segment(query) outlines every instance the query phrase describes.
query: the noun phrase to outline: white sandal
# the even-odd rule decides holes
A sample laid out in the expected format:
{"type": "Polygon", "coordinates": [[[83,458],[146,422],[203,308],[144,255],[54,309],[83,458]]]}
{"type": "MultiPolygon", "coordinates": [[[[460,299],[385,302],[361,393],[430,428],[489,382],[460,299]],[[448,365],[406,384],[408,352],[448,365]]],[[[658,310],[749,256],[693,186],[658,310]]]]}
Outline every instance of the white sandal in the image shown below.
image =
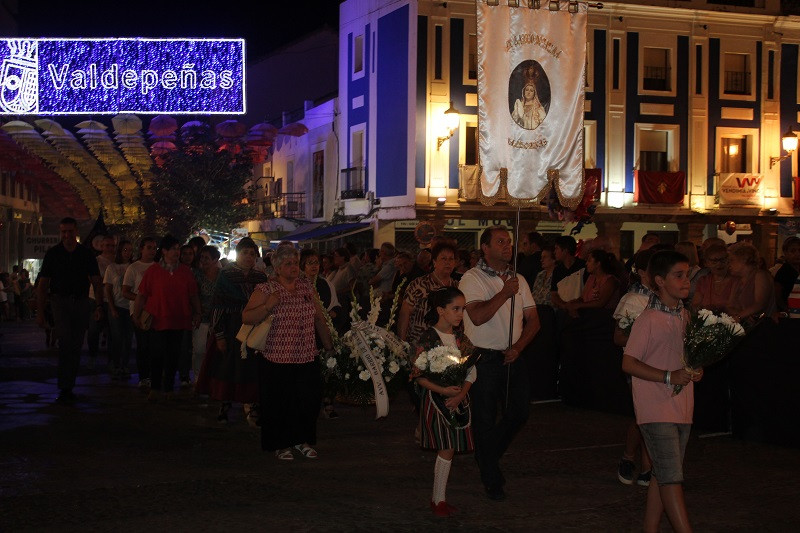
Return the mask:
{"type": "Polygon", "coordinates": [[[291,448],[285,448],[287,449],[277,450],[275,452],[276,457],[280,460],[289,461],[294,460],[294,457],[292,453],[291,448]]]}
{"type": "Polygon", "coordinates": [[[312,448],[306,444],[294,445],[294,448],[300,452],[303,456],[309,459],[316,459],[318,456],[317,451],[312,448]]]}

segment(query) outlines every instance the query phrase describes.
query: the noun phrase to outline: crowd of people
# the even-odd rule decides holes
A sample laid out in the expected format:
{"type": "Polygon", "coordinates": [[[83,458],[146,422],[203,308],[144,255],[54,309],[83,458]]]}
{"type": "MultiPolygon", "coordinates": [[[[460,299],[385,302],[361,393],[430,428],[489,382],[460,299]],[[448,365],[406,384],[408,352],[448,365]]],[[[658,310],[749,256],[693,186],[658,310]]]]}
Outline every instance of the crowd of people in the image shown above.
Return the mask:
{"type": "MultiPolygon", "coordinates": [[[[318,355],[332,348],[333,336],[349,330],[352,304],[369,310],[371,293],[379,295],[382,306],[377,325],[390,325],[398,337],[411,345],[410,368],[417,355],[436,346],[452,346],[471,356],[469,377],[459,386],[443,386],[414,369],[407,391],[421,418],[415,435],[422,448],[438,449],[431,506],[436,516],[448,516],[457,510],[446,502],[445,489],[454,452],[474,451],[488,498],[505,499],[501,457],[528,418],[530,402],[560,397],[559,336],[569,324],[599,313],[611,320],[614,342],[624,347],[623,369],[630,375],[636,418],[625,437],[626,447],[617,472],[620,482],[650,486],[646,527],[665,511],[676,530],[688,530],[688,519],[683,502],[681,461],[692,413],[692,386],[703,374],[685,372],[677,354],[688,310],[707,309],[728,314],[744,325],[785,317],[800,318],[800,239],[791,236],[784,241],[782,262],[766,271],[756,248],[748,241],[730,245],[714,237],[697,246],[688,242],[665,244],[654,234],[645,234],[640,247],[627,264],[614,255],[611,240],[604,234],[579,245],[570,235],[548,240],[536,232],[521,235],[515,251],[511,232],[495,226],[482,233],[478,250],[460,250],[453,240],[437,236],[430,246],[412,253],[385,242],[379,248],[359,251],[350,243],[327,254],[285,243],[264,254],[250,237],[238,241],[235,261],[221,260],[219,250],[197,237],[184,244],[171,236],[143,238],[136,246],[124,238],[104,236],[99,254],[78,243],[76,221],[66,218],[60,223],[61,243],[47,252],[37,284],[36,317],[41,326],[54,328],[59,347],[58,402],[71,403],[84,338],[88,339],[90,360],[95,360],[102,331],[109,335],[108,362],[111,379],[128,382],[134,371],[150,402],[169,401],[177,384],[219,401],[218,422],[228,423],[233,403],[241,405],[245,420],[261,430],[261,446],[282,461],[316,457],[316,417],[337,417],[333,398],[323,398],[318,355]],[[272,320],[265,345],[254,351],[236,337],[243,324],[257,324],[272,320]],[[686,391],[676,400],[665,394],[663,384],[684,384],[686,391]],[[455,426],[449,412],[458,411],[468,419],[455,426]],[[399,302],[396,322],[388,319],[394,301],[399,302]],[[638,452],[642,459],[637,475],[634,459],[638,452]],[[636,318],[632,331],[622,323],[636,318]],[[676,444],[667,453],[664,442],[676,444]]],[[[4,273],[2,294],[16,302],[31,289],[23,270],[12,280],[4,273]]],[[[12,307],[3,301],[4,314],[12,307]]]]}

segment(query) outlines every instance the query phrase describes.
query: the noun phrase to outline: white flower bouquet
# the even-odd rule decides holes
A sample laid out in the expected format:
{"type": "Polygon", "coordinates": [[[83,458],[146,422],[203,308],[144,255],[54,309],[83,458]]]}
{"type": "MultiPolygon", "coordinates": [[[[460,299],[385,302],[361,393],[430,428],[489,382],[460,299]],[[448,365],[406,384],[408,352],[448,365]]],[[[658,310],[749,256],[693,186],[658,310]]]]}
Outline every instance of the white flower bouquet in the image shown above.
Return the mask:
{"type": "Polygon", "coordinates": [[[634,324],[636,317],[631,317],[631,315],[626,311],[624,316],[619,319],[618,323],[618,327],[624,332],[626,336],[630,336],[633,324],[634,324]]]}
{"type": "MultiPolygon", "coordinates": [[[[468,357],[464,357],[458,348],[449,346],[437,346],[419,354],[414,364],[417,369],[421,371],[423,376],[442,387],[461,386],[468,375],[471,364],[468,357]]],[[[436,407],[448,421],[453,428],[465,427],[469,422],[468,402],[464,402],[455,410],[449,410],[445,404],[445,398],[440,394],[431,391],[427,391],[436,407]]]]}
{"type": "Polygon", "coordinates": [[[428,379],[444,387],[453,386],[461,386],[468,373],[469,369],[467,362],[468,358],[463,357],[459,349],[455,347],[447,346],[437,346],[419,354],[414,364],[428,379]]]}
{"type": "MultiPolygon", "coordinates": [[[[683,363],[686,370],[690,373],[718,362],[730,353],[746,333],[745,329],[731,317],[724,313],[718,315],[707,309],[701,309],[691,317],[685,333],[683,363]]],[[[679,394],[683,387],[676,384],[673,388],[673,395],[679,394]]]]}
{"type": "Polygon", "coordinates": [[[370,373],[365,364],[362,356],[367,352],[372,355],[377,369],[386,385],[386,389],[390,397],[402,388],[407,379],[409,344],[401,341],[392,333],[376,325],[380,306],[380,297],[370,292],[371,309],[367,314],[367,320],[361,320],[360,313],[361,309],[356,299],[353,299],[351,312],[352,324],[351,329],[342,336],[334,338],[334,350],[321,355],[322,374],[326,395],[359,404],[368,404],[374,402],[374,390],[370,373]]]}

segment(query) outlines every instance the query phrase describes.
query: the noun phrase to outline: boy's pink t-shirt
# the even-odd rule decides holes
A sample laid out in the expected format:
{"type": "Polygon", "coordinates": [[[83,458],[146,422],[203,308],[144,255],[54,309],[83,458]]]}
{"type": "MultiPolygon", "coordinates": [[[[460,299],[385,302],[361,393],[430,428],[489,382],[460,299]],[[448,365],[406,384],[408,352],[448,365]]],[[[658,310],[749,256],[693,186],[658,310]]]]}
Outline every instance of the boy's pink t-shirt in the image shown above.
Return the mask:
{"type": "MultiPolygon", "coordinates": [[[[636,318],[624,353],[657,369],[666,370],[676,370],[683,367],[682,359],[684,342],[685,321],[682,317],[651,308],[647,308],[636,318]]],[[[678,395],[673,396],[673,387],[660,382],[646,381],[633,376],[632,380],[633,398],[637,424],[660,422],[692,424],[694,396],[693,383],[689,383],[678,395]]]]}

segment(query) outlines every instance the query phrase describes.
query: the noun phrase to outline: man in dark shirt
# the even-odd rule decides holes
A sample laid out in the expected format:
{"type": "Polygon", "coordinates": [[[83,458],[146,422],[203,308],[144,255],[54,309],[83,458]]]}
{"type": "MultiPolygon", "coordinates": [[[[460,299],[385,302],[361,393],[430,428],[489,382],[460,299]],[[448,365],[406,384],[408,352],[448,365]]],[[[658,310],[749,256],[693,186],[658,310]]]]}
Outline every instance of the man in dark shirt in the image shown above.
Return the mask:
{"type": "MultiPolygon", "coordinates": [[[[61,220],[59,227],[61,242],[46,252],[39,277],[37,297],[37,309],[44,310],[49,295],[55,323],[55,333],[59,343],[58,375],[59,403],[72,403],[76,399],[72,391],[75,384],[83,341],[88,327],[90,303],[88,297],[90,284],[93,285],[98,308],[103,308],[103,293],[98,264],[93,252],[77,242],[77,223],[75,219],[68,217],[61,220]]],[[[44,313],[38,312],[37,322],[41,328],[45,326],[44,313]]]]}
{"type": "Polygon", "coordinates": [[[541,255],[542,249],[545,243],[542,235],[538,232],[534,231],[520,236],[518,265],[517,272],[523,276],[528,283],[529,287],[533,287],[537,275],[541,268],[541,255]]]}

